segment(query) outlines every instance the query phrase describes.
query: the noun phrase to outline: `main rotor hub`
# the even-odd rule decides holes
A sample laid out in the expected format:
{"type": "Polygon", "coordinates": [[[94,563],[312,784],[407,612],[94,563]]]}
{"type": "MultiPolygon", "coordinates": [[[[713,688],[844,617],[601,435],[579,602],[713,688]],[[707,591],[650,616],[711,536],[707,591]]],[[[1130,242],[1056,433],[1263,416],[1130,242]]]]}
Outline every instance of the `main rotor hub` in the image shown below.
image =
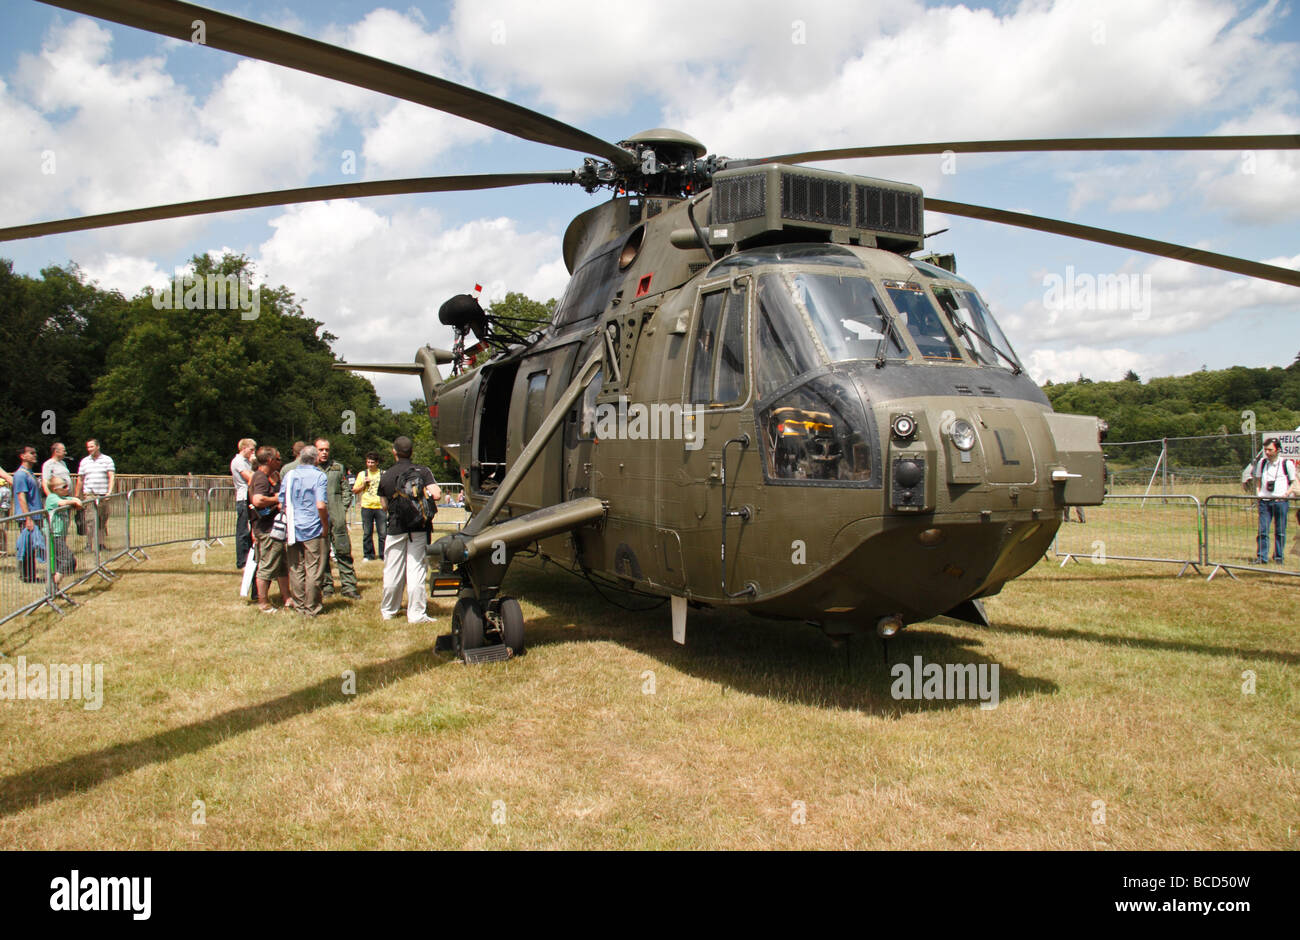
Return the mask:
{"type": "Polygon", "coordinates": [[[638,133],[620,142],[619,146],[637,157],[637,163],[628,167],[617,167],[603,160],[587,158],[577,180],[589,193],[603,187],[618,189],[631,193],[680,197],[692,195],[708,188],[713,172],[720,168],[716,157],[705,158],[706,146],[689,134],[671,128],[655,128],[638,133]]]}

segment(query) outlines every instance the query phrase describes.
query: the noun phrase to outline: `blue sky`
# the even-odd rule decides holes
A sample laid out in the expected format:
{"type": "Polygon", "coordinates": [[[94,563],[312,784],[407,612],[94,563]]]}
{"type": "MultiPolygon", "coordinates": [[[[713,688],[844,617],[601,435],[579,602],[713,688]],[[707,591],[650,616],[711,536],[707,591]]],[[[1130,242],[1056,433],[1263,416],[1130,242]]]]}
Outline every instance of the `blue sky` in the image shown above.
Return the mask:
{"type": "MultiPolygon", "coordinates": [[[[790,2],[686,3],[495,2],[399,5],[291,0],[273,4],[217,3],[214,8],[385,58],[514,100],[614,141],[654,125],[680,127],[720,154],[743,156],[876,143],[1017,137],[1299,132],[1300,15],[1285,3],[1033,2],[980,6],[790,2]]],[[[9,224],[220,195],[360,179],[577,167],[582,155],[524,141],[370,92],[20,0],[8,0],[0,44],[0,219],[9,224]],[[357,174],[341,172],[348,150],[356,154],[357,174]],[[57,170],[41,172],[50,150],[57,170]]],[[[569,218],[600,200],[574,187],[546,186],[483,193],[383,198],[253,211],[8,243],[0,249],[23,272],[72,260],[100,283],[129,293],[162,280],[194,253],[230,249],[250,255],[267,281],[290,286],[339,339],[336,348],[346,359],[408,361],[418,342],[450,343],[435,314],[444,299],[481,282],[491,291],[519,290],[542,299],[560,294],[567,278],[558,248],[569,218]]],[[[949,227],[930,247],[956,253],[960,272],[979,286],[1035,378],[1117,378],[1130,367],[1145,377],[1233,365],[1287,365],[1300,350],[1300,291],[1078,241],[928,213],[926,231],[949,227]],[[1130,297],[1088,296],[1089,280],[1119,274],[1132,278],[1130,297]],[[1074,285],[1057,304],[1049,286],[1074,285]]],[[[1300,154],[957,155],[832,163],[832,168],[918,183],[936,197],[1023,210],[1300,268],[1300,154]]],[[[399,406],[419,393],[413,379],[375,376],[384,401],[399,406]]]]}

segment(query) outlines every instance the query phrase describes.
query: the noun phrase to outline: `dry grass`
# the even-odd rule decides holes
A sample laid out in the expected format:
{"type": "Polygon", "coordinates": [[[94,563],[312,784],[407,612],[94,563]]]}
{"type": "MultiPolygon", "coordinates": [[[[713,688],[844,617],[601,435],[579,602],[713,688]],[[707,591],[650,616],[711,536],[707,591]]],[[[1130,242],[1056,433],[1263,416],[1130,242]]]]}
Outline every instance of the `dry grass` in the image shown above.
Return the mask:
{"type": "Polygon", "coordinates": [[[722,612],[692,612],[685,649],[671,643],[667,608],[633,614],[606,606],[569,575],[518,566],[510,578],[529,618],[531,652],[507,664],[467,668],[429,649],[451,606],[443,600],[437,630],[378,618],[380,564],[361,565],[362,603],[334,600],[317,620],[257,615],[238,598],[227,545],[196,567],[189,546],[155,550],[114,585],[82,588],[90,602],[62,619],[44,613],[5,626],[1,649],[34,662],[104,662],[107,690],[102,711],[83,711],[77,703],[0,702],[0,846],[40,848],[663,848],[1295,848],[1300,837],[1297,784],[1298,699],[1295,582],[1265,575],[1240,581],[1175,578],[1167,567],[1043,564],[988,602],[992,630],[943,621],[910,627],[882,656],[878,642],[858,641],[850,661],[813,629],[722,612]],[[968,702],[895,702],[888,662],[928,661],[1000,664],[1001,705],[985,711],[968,702]],[[342,694],[343,671],[356,670],[356,696],[342,694]],[[1242,671],[1257,673],[1257,693],[1242,694],[1242,671]],[[806,824],[792,822],[796,800],[806,804],[806,824]],[[203,800],[207,822],[194,825],[194,801],[203,800]],[[1105,825],[1092,824],[1097,800],[1105,802],[1105,825]],[[655,694],[643,694],[647,672],[654,673],[655,694]]]}

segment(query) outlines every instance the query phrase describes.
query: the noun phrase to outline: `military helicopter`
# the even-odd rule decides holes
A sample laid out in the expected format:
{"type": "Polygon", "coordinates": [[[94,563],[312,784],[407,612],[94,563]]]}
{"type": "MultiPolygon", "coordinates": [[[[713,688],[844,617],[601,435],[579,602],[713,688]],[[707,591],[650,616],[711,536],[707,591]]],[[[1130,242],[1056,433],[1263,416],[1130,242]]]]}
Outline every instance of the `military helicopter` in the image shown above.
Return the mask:
{"type": "Polygon", "coordinates": [[[419,376],[436,438],[460,467],[472,516],[463,529],[434,541],[435,590],[456,595],[451,644],[467,660],[507,657],[527,647],[521,606],[500,590],[513,556],[531,548],[559,563],[671,601],[673,637],[683,643],[690,606],[729,607],[818,626],[833,638],[873,632],[881,637],[939,615],[988,624],[981,602],[1039,561],[1069,508],[1102,502],[1104,473],[1097,418],[1053,413],[973,284],[957,274],[953,256],[925,254],[924,209],[1085,239],[1300,286],[1296,271],[1090,226],[926,197],[915,185],[801,166],[839,159],[951,152],[1297,149],[1300,135],[963,141],[811,151],[750,159],[718,157],[684,132],[659,128],[613,144],[513,103],[400,66],[193,5],[169,0],[50,0],[57,6],[188,41],[201,20],[208,46],[353,84],[457,115],[519,137],[588,154],[574,170],[439,177],[332,185],[204,200],[0,229],[0,240],[238,209],[342,198],[562,183],[613,194],[572,221],[562,243],[571,279],[548,326],[524,333],[461,294],[443,305],[439,317],[456,332],[454,350],[422,347],[410,363],[350,363],[336,367],[419,376]],[[464,346],[471,333],[479,340],[473,364],[464,346]]]}

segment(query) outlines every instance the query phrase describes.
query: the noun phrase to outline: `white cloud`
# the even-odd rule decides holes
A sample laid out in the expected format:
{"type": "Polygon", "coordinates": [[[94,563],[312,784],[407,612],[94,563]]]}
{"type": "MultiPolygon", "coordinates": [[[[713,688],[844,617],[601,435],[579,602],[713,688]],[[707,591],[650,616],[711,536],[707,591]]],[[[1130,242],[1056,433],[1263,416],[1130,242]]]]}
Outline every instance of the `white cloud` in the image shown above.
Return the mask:
{"type": "Polygon", "coordinates": [[[108,252],[80,266],[88,279],[106,290],[117,290],[127,297],[136,296],[146,285],[162,288],[170,278],[153,259],[108,252]]]}
{"type": "Polygon", "coordinates": [[[1034,349],[1025,358],[1026,370],[1037,384],[1074,381],[1081,375],[1096,381],[1113,381],[1121,379],[1131,369],[1144,378],[1171,373],[1171,357],[1166,355],[1148,355],[1117,347],[1107,348],[1079,345],[1064,350],[1034,349]]]}
{"type": "MultiPolygon", "coordinates": [[[[673,123],[712,139],[705,141],[732,154],[750,155],[863,144],[984,138],[1113,135],[1161,133],[1181,121],[1202,121],[1205,113],[1237,107],[1261,89],[1291,88],[1293,49],[1261,37],[1268,18],[1232,23],[1237,11],[1229,4],[1202,2],[1172,6],[1121,2],[1087,4],[1023,3],[1004,15],[957,6],[930,9],[864,41],[858,51],[841,62],[831,80],[798,91],[766,87],[763,60],[745,61],[725,94],[673,99],[666,107],[673,123]]],[[[837,168],[916,180],[928,189],[945,188],[953,179],[941,175],[938,157],[836,163],[837,168]]],[[[958,155],[958,168],[981,167],[1006,158],[958,155]]],[[[1037,166],[1051,166],[1050,157],[1034,156],[1037,166]]]]}
{"type": "Polygon", "coordinates": [[[919,15],[919,3],[791,5],[783,0],[727,0],[710,4],[705,12],[695,0],[676,0],[595,7],[584,0],[553,0],[542,5],[531,0],[489,0],[457,3],[449,22],[462,61],[489,81],[534,91],[543,105],[564,120],[622,112],[629,101],[644,94],[681,104],[697,99],[713,100],[742,76],[768,91],[777,88],[812,89],[833,78],[837,63],[877,28],[919,15]]]}
{"type": "MultiPolygon", "coordinates": [[[[335,350],[350,361],[410,362],[417,347],[427,342],[447,349],[452,343],[450,330],[437,321],[437,310],[448,297],[472,290],[475,282],[500,291],[518,291],[538,299],[558,297],[568,280],[560,260],[560,238],[550,234],[521,231],[517,223],[507,218],[482,219],[446,228],[437,213],[427,210],[401,210],[388,214],[354,201],[339,201],[292,208],[271,222],[276,233],[261,246],[255,265],[268,283],[290,285],[308,313],[341,338],[335,350]]],[[[419,396],[419,385],[407,377],[368,375],[385,399],[402,403],[419,396]]]]}
{"type": "MultiPolygon", "coordinates": [[[[1007,332],[1021,342],[1048,343],[1084,339],[1096,342],[1112,342],[1157,336],[1184,338],[1248,311],[1264,309],[1291,311],[1296,303],[1296,288],[1274,282],[1235,276],[1170,259],[1158,259],[1139,267],[1135,262],[1115,271],[1088,271],[1068,266],[1062,271],[1044,271],[1035,279],[1044,287],[1041,295],[1002,317],[1007,332]]],[[[1281,267],[1300,268],[1300,256],[1270,259],[1266,262],[1281,267]]]]}

